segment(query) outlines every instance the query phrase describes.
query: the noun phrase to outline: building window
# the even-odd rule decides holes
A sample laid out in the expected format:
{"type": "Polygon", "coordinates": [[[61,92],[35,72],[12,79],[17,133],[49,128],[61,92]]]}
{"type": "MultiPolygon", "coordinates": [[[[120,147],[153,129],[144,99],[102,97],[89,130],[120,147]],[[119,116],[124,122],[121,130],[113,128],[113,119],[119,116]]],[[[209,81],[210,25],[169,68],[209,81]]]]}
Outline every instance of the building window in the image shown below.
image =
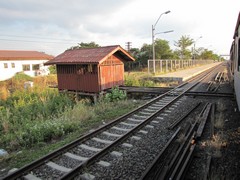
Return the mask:
{"type": "Polygon", "coordinates": [[[4,63],[4,68],[7,69],[8,68],[8,64],[6,63],[4,63]]]}
{"type": "Polygon", "coordinates": [[[40,65],[38,64],[33,64],[32,66],[32,70],[39,70],[40,69],[40,65]]]}
{"type": "Polygon", "coordinates": [[[11,63],[11,67],[14,68],[15,68],[15,63],[11,63]]]}
{"type": "Polygon", "coordinates": [[[28,64],[24,64],[22,65],[23,71],[30,71],[30,65],[28,64]]]}

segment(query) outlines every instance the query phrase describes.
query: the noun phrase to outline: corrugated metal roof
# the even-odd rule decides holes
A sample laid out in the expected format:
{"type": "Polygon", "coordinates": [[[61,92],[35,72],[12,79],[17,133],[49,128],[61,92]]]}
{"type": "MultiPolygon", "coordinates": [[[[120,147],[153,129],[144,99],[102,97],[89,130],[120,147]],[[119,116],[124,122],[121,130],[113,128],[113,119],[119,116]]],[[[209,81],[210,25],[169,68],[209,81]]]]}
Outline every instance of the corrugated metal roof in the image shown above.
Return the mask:
{"type": "Polygon", "coordinates": [[[46,53],[35,51],[24,51],[8,50],[0,50],[0,60],[50,60],[54,58],[53,56],[45,54],[46,53]]]}
{"type": "Polygon", "coordinates": [[[46,63],[45,64],[45,65],[60,64],[69,64],[88,63],[100,63],[100,62],[105,60],[105,59],[113,54],[119,55],[123,60],[130,61],[134,61],[135,59],[126,51],[118,45],[113,45],[115,46],[109,46],[93,48],[83,48],[71,50],[68,50],[51,60],[46,63]]]}

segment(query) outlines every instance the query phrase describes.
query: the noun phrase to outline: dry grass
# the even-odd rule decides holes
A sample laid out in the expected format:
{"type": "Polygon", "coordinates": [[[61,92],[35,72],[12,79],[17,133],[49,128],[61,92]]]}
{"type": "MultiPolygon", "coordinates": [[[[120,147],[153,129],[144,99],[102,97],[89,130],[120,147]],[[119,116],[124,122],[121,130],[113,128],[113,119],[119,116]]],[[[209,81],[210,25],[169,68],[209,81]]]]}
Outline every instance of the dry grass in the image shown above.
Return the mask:
{"type": "Polygon", "coordinates": [[[213,136],[211,140],[209,140],[201,142],[200,147],[205,149],[206,150],[209,155],[210,153],[213,157],[220,158],[222,156],[221,149],[222,147],[226,147],[227,145],[225,138],[222,133],[218,133],[213,136]]]}
{"type": "MultiPolygon", "coordinates": [[[[12,79],[0,82],[0,100],[5,100],[9,97],[11,93],[9,92],[13,92],[17,90],[23,90],[24,88],[24,82],[29,81],[27,78],[23,77],[22,79],[17,77],[18,78],[13,77],[12,79]]],[[[55,75],[49,75],[47,76],[40,76],[32,78],[31,79],[33,82],[34,87],[36,87],[40,90],[44,90],[46,87],[51,86],[56,86],[57,84],[57,76],[55,75]]]]}
{"type": "Polygon", "coordinates": [[[37,84],[38,86],[45,87],[52,85],[56,85],[57,83],[57,76],[55,75],[49,75],[47,76],[39,76],[34,78],[33,80],[34,84],[37,84]]]}
{"type": "Polygon", "coordinates": [[[215,122],[214,123],[214,127],[218,129],[222,129],[224,126],[224,113],[220,112],[220,113],[216,115],[215,122]]]}
{"type": "Polygon", "coordinates": [[[217,104],[217,111],[222,112],[226,111],[227,109],[226,105],[223,100],[220,99],[217,104]]]}
{"type": "Polygon", "coordinates": [[[213,157],[218,157],[219,159],[222,155],[221,150],[221,148],[226,146],[226,141],[225,143],[224,139],[221,134],[217,134],[213,136],[211,141],[210,142],[210,146],[212,150],[212,153],[213,157]]]}
{"type": "Polygon", "coordinates": [[[215,117],[214,127],[220,129],[222,129],[224,126],[225,119],[225,115],[224,115],[227,109],[226,104],[222,101],[224,100],[219,100],[219,101],[216,105],[216,109],[218,113],[216,113],[216,119],[215,117]]]}
{"type": "Polygon", "coordinates": [[[0,85],[0,99],[2,100],[6,100],[8,98],[9,94],[9,92],[6,85],[4,83],[1,87],[0,85]]]}

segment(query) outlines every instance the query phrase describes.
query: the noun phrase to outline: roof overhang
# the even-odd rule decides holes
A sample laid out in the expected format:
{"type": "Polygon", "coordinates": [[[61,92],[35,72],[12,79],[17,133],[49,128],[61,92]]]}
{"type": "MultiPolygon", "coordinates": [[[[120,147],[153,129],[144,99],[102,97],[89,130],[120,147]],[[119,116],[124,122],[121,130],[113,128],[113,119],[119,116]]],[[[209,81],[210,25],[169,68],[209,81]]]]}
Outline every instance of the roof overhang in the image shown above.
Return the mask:
{"type": "Polygon", "coordinates": [[[109,56],[114,55],[118,56],[119,58],[125,61],[135,61],[135,60],[127,51],[122,48],[120,47],[122,46],[119,46],[115,49],[100,61],[99,63],[101,63],[106,60],[109,56]]]}

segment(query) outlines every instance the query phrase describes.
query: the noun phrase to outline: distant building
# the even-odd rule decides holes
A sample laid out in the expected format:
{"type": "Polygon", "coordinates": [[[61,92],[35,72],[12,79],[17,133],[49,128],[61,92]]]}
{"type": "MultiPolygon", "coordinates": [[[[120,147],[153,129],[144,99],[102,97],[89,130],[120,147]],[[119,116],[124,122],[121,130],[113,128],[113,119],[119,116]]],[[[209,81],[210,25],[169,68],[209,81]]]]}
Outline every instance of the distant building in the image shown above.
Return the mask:
{"type": "Polygon", "coordinates": [[[48,67],[44,66],[43,64],[49,60],[54,58],[53,57],[42,52],[32,51],[25,51],[5,50],[0,50],[0,81],[2,81],[8,79],[12,77],[17,73],[19,72],[23,72],[28,75],[32,77],[40,75],[45,75],[49,74],[49,72],[48,67]]]}
{"type": "Polygon", "coordinates": [[[92,48],[82,48],[78,49],[68,50],[49,61],[44,65],[51,65],[56,64],[57,71],[58,85],[58,90],[66,90],[79,92],[96,93],[100,92],[100,91],[124,84],[124,62],[131,61],[135,60],[130,54],[121,47],[117,45],[111,46],[92,48]]]}

